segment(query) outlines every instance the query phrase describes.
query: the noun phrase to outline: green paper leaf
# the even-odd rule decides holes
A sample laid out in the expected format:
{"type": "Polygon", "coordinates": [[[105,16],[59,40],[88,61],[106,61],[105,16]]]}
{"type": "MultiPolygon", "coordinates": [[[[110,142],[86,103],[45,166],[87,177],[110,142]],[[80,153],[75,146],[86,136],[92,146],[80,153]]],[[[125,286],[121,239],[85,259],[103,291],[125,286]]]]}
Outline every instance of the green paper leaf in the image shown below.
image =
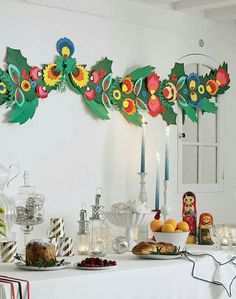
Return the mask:
{"type": "Polygon", "coordinates": [[[23,93],[20,88],[17,88],[15,91],[15,101],[18,106],[21,107],[24,105],[25,101],[25,97],[23,93]]]}
{"type": "Polygon", "coordinates": [[[111,105],[110,100],[106,93],[103,92],[102,95],[102,102],[105,107],[110,108],[111,108],[111,105]]]}
{"type": "Polygon", "coordinates": [[[7,47],[7,49],[6,60],[8,64],[12,64],[18,67],[20,70],[21,72],[23,69],[27,69],[25,70],[29,71],[31,67],[28,65],[27,60],[21,53],[22,52],[18,49],[14,49],[7,47]]]}
{"type": "Polygon", "coordinates": [[[217,111],[217,105],[216,107],[215,103],[211,102],[207,99],[201,99],[201,110],[209,113],[216,113],[217,111]]]}
{"type": "Polygon", "coordinates": [[[143,78],[139,78],[141,79],[138,79],[138,82],[137,80],[134,86],[134,93],[137,97],[138,96],[142,87],[143,78]]]}
{"type": "Polygon", "coordinates": [[[128,115],[123,109],[120,109],[121,114],[123,115],[128,122],[136,126],[140,126],[141,128],[142,124],[142,117],[143,119],[142,115],[141,115],[138,113],[137,112],[132,115],[128,115]]]}
{"type": "Polygon", "coordinates": [[[104,59],[100,61],[93,67],[92,66],[92,71],[97,70],[100,72],[102,70],[104,70],[107,74],[112,73],[112,65],[113,61],[108,59],[106,56],[104,59]]]}
{"type": "Polygon", "coordinates": [[[94,114],[98,116],[100,118],[104,120],[109,119],[108,113],[104,106],[100,104],[99,104],[95,101],[91,101],[87,100],[87,99],[84,95],[83,98],[86,103],[94,114]]]}
{"type": "Polygon", "coordinates": [[[104,91],[107,91],[111,85],[112,81],[112,73],[108,74],[103,80],[102,83],[102,87],[104,91]]]}
{"type": "Polygon", "coordinates": [[[189,105],[188,104],[184,98],[180,99],[178,101],[180,105],[184,110],[186,114],[193,122],[197,122],[197,118],[196,111],[194,108],[189,105]]]}
{"type": "Polygon", "coordinates": [[[132,77],[130,78],[134,81],[136,81],[141,78],[145,78],[149,76],[155,68],[155,67],[148,65],[148,66],[137,68],[139,69],[136,69],[127,75],[126,77],[132,77]]]}
{"type": "MultiPolygon", "coordinates": [[[[74,68],[75,68],[76,64],[77,63],[75,58],[69,57],[67,57],[64,61],[65,67],[64,72],[68,73],[73,72],[74,68]]],[[[83,66],[86,67],[86,66],[87,65],[83,66]]]]}
{"type": "Polygon", "coordinates": [[[35,100],[29,102],[25,102],[23,106],[21,107],[20,107],[16,105],[15,106],[8,114],[8,121],[11,123],[17,123],[22,124],[26,122],[27,120],[32,119],[38,106],[38,98],[33,99],[35,100]]]}
{"type": "Polygon", "coordinates": [[[13,64],[9,64],[8,67],[8,72],[12,81],[16,84],[19,85],[20,81],[20,72],[18,68],[14,65],[13,64]]]}
{"type": "Polygon", "coordinates": [[[147,111],[147,106],[140,98],[136,98],[135,102],[138,109],[140,109],[144,111],[147,111]]]}
{"type": "Polygon", "coordinates": [[[181,90],[184,85],[186,81],[186,76],[181,76],[178,80],[176,87],[178,91],[181,90]]]}
{"type": "Polygon", "coordinates": [[[171,82],[175,82],[172,80],[173,78],[174,75],[177,79],[183,76],[186,76],[184,68],[184,64],[182,63],[175,63],[174,67],[171,70],[171,72],[169,76],[169,79],[173,81],[171,82]]]}
{"type": "Polygon", "coordinates": [[[82,94],[82,90],[76,85],[75,84],[71,78],[71,74],[65,74],[65,82],[70,89],[77,94],[81,95],[82,94]]]}
{"type": "Polygon", "coordinates": [[[162,112],[161,114],[164,121],[166,121],[167,125],[175,124],[176,126],[176,119],[177,115],[174,111],[172,107],[166,107],[166,108],[165,112],[162,112]]]}

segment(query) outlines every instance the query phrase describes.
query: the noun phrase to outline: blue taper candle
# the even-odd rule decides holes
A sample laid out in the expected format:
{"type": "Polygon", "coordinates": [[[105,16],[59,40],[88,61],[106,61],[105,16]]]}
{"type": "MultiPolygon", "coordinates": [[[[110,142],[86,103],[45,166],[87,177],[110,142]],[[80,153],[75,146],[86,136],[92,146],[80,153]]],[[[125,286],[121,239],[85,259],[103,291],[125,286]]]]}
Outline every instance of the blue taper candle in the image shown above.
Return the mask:
{"type": "Polygon", "coordinates": [[[155,210],[159,210],[160,208],[160,201],[159,197],[160,191],[160,155],[161,154],[157,153],[157,157],[156,170],[156,182],[155,199],[155,210]]]}
{"type": "Polygon", "coordinates": [[[169,127],[166,128],[165,141],[165,181],[168,181],[169,179],[169,127]]]}
{"type": "Polygon", "coordinates": [[[143,118],[142,121],[142,134],[141,149],[141,167],[140,171],[141,173],[145,173],[145,118],[143,118]]]}

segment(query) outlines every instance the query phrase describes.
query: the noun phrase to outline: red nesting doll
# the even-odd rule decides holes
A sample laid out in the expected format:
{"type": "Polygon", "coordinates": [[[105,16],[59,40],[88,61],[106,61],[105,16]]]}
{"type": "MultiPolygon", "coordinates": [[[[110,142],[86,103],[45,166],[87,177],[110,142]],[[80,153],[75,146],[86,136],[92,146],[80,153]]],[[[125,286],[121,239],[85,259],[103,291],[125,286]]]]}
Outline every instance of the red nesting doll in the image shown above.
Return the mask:
{"type": "Polygon", "coordinates": [[[182,211],[183,221],[187,222],[189,226],[190,230],[190,232],[187,241],[188,244],[192,244],[196,243],[197,239],[197,224],[196,226],[197,220],[196,200],[196,197],[194,193],[189,191],[183,195],[183,207],[182,211]]]}

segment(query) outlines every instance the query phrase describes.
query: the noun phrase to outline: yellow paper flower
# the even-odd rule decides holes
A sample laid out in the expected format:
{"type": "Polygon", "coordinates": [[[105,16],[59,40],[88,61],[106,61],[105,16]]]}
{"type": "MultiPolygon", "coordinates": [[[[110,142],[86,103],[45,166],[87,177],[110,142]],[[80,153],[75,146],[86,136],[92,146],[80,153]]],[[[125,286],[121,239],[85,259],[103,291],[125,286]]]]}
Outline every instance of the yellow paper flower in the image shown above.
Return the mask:
{"type": "Polygon", "coordinates": [[[5,94],[7,91],[6,85],[2,82],[0,82],[0,94],[5,94]]]}
{"type": "Polygon", "coordinates": [[[30,90],[31,86],[29,81],[25,80],[24,79],[21,83],[21,87],[23,91],[28,92],[30,90]]]}
{"type": "Polygon", "coordinates": [[[113,92],[113,96],[115,100],[120,100],[121,98],[121,93],[119,89],[115,89],[113,92]]]}
{"type": "Polygon", "coordinates": [[[61,77],[62,77],[62,73],[60,71],[56,71],[56,64],[50,64],[46,66],[46,67],[43,71],[43,77],[46,84],[46,85],[54,87],[52,86],[55,86],[59,82],[61,77]]]}
{"type": "Polygon", "coordinates": [[[77,86],[81,88],[87,85],[87,84],[89,80],[89,74],[87,70],[83,66],[79,65],[77,66],[76,67],[76,71],[72,73],[71,72],[72,79],[77,86]]]}

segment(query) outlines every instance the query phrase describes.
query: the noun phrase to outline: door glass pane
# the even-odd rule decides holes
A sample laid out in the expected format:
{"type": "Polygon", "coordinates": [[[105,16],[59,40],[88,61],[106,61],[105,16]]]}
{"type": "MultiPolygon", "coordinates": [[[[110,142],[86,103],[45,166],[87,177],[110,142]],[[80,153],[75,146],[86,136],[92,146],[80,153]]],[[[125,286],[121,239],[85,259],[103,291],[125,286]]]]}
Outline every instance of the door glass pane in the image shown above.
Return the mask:
{"type": "Polygon", "coordinates": [[[200,146],[199,149],[199,183],[205,183],[210,184],[217,183],[217,148],[215,147],[200,146]]]}
{"type": "Polygon", "coordinates": [[[183,132],[185,135],[185,137],[183,139],[184,142],[197,142],[198,140],[198,129],[197,124],[192,122],[188,117],[185,117],[185,122],[183,126],[183,132]]]}
{"type": "Polygon", "coordinates": [[[183,145],[183,166],[182,164],[183,175],[182,180],[183,184],[192,184],[197,183],[197,177],[198,161],[197,153],[198,147],[196,146],[187,146],[183,145]]]}
{"type": "MultiPolygon", "coordinates": [[[[205,114],[199,113],[199,142],[213,143],[217,142],[217,119],[217,115],[212,113],[203,113],[205,114]]],[[[210,101],[215,102],[215,98],[213,101],[213,99],[210,101]]]]}

